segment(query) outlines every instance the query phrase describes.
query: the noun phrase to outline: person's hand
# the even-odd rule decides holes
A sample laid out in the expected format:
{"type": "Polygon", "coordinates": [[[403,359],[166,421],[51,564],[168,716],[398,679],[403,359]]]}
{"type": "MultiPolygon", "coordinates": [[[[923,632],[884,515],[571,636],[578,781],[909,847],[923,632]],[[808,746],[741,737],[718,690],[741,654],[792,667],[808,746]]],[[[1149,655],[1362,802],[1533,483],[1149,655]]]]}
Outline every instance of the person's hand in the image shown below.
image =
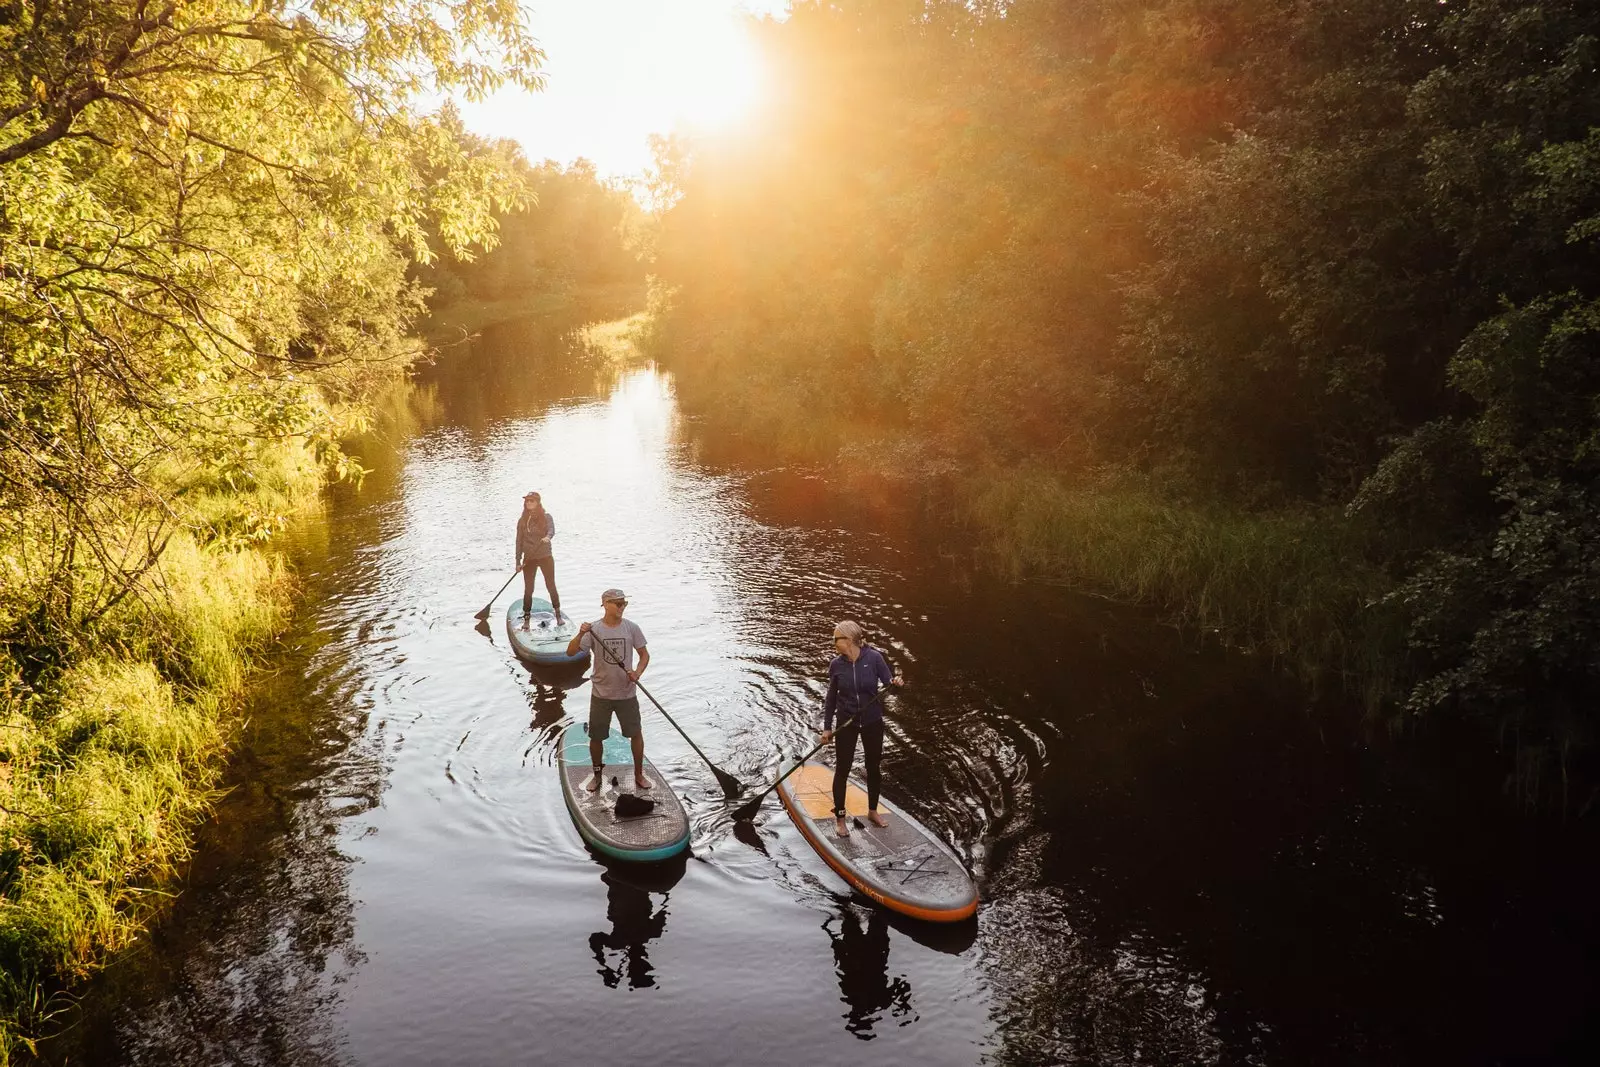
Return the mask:
{"type": "Polygon", "coordinates": [[[637,682],[640,676],[640,672],[636,669],[634,670],[630,670],[625,672],[632,681],[637,682]]]}
{"type": "Polygon", "coordinates": [[[896,673],[891,680],[891,684],[897,687],[905,685],[903,675],[896,673]]]}
{"type": "Polygon", "coordinates": [[[585,621],[579,624],[578,632],[580,636],[591,631],[591,622],[585,621]]]}
{"type": "Polygon", "coordinates": [[[834,731],[825,729],[821,733],[821,744],[830,744],[833,738],[834,731]]]}

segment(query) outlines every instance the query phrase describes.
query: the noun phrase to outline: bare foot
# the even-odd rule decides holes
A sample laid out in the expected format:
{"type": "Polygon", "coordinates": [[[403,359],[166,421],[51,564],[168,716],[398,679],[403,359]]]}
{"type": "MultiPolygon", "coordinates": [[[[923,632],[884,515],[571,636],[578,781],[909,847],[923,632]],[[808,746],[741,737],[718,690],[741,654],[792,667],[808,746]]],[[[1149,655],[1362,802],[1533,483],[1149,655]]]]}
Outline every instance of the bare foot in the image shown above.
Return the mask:
{"type": "Polygon", "coordinates": [[[886,819],[876,811],[870,811],[868,814],[869,821],[875,826],[881,828],[886,828],[888,824],[886,819]]]}
{"type": "Polygon", "coordinates": [[[654,783],[641,773],[636,771],[635,778],[635,783],[637,788],[643,790],[653,789],[654,783]]]}
{"type": "Polygon", "coordinates": [[[592,792],[596,792],[600,789],[603,782],[603,774],[601,770],[597,769],[589,782],[584,787],[586,791],[592,792]]]}
{"type": "Polygon", "coordinates": [[[847,837],[851,834],[846,819],[842,816],[837,816],[835,822],[836,835],[840,837],[847,837]]]}

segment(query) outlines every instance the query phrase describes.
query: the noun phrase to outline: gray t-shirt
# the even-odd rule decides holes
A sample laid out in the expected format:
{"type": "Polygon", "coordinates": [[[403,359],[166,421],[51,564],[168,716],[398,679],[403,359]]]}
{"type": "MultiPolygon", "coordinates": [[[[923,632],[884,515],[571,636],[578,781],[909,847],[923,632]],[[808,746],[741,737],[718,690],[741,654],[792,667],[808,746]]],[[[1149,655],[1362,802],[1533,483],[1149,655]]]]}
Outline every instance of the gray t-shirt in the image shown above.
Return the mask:
{"type": "Polygon", "coordinates": [[[636,695],[636,684],[625,672],[634,668],[634,650],[646,647],[646,639],[640,627],[626,618],[615,627],[608,626],[602,619],[591,623],[591,630],[580,638],[580,647],[592,650],[592,694],[607,699],[627,699],[636,695]],[[593,640],[597,636],[603,644],[604,650],[594,648],[593,640]],[[620,668],[612,659],[622,662],[620,668]]]}

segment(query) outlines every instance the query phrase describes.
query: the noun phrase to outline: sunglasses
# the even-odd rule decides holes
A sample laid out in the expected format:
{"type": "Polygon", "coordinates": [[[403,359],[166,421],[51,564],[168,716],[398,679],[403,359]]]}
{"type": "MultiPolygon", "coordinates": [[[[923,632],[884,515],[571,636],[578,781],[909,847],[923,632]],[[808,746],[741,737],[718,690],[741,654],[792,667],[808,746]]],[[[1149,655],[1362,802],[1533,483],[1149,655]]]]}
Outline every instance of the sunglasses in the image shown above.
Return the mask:
{"type": "Polygon", "coordinates": [[[624,599],[622,600],[611,600],[606,602],[614,604],[625,609],[629,602],[624,599]]]}

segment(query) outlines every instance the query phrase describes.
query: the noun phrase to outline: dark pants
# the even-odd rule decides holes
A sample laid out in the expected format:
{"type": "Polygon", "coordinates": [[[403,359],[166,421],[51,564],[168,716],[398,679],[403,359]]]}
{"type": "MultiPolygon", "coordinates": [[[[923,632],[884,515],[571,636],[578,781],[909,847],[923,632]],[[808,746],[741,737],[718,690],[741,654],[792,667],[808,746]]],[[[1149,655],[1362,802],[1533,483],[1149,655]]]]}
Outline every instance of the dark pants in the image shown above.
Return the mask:
{"type": "Polygon", "coordinates": [[[858,732],[861,738],[866,772],[869,811],[877,811],[880,785],[880,765],[884,733],[884,723],[881,719],[861,726],[853,723],[835,734],[836,764],[833,785],[834,813],[841,818],[845,815],[845,802],[847,783],[855,752],[858,732]]]}
{"type": "Polygon", "coordinates": [[[553,556],[548,556],[541,559],[524,559],[523,572],[525,581],[523,602],[524,614],[530,613],[537,573],[543,572],[552,607],[558,615],[560,602],[554,579],[554,565],[553,556]]]}

